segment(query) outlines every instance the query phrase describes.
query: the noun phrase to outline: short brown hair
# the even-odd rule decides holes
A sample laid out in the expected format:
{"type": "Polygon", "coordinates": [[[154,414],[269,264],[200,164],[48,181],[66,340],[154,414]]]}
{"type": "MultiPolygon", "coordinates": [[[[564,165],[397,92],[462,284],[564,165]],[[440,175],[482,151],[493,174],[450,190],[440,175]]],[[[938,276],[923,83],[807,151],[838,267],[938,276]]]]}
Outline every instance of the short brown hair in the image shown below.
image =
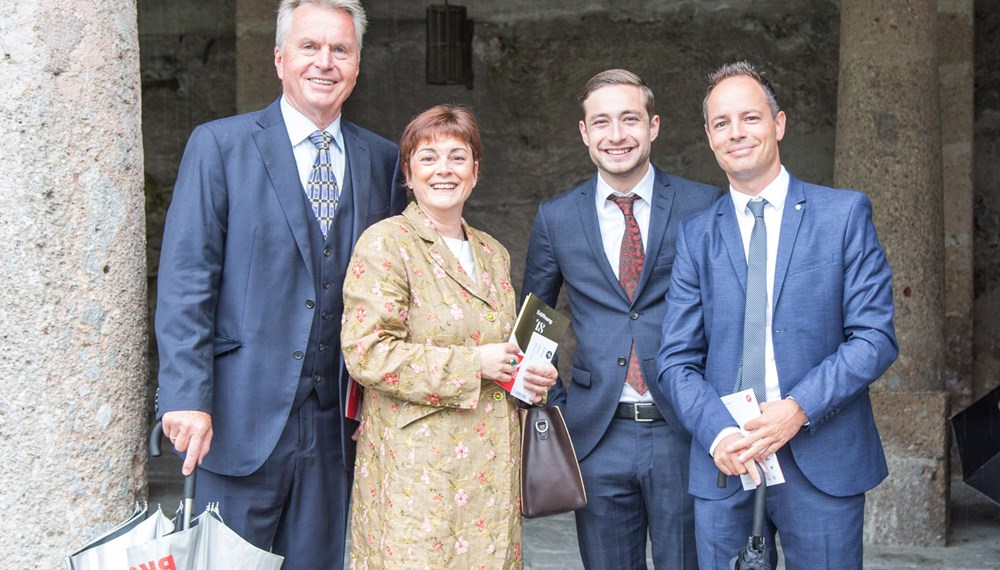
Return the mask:
{"type": "Polygon", "coordinates": [[[751,64],[745,60],[738,62],[725,64],[713,72],[708,77],[709,83],[703,101],[703,118],[708,125],[707,106],[708,98],[716,86],[724,80],[733,77],[743,76],[753,79],[761,86],[772,112],[772,118],[776,116],[781,110],[776,98],[773,88],[769,80],[751,64]]]}
{"type": "Polygon", "coordinates": [[[409,174],[409,160],[420,143],[440,136],[453,137],[469,145],[474,161],[480,161],[482,153],[482,143],[477,119],[470,109],[461,105],[443,104],[431,108],[414,117],[405,128],[400,141],[400,159],[403,172],[408,178],[409,174]]]}
{"type": "Polygon", "coordinates": [[[579,96],[578,101],[582,114],[586,118],[584,103],[593,92],[604,87],[618,85],[628,85],[640,88],[645,102],[645,107],[650,119],[655,115],[655,99],[652,91],[641,77],[634,73],[623,69],[610,69],[598,73],[587,82],[579,96]]]}

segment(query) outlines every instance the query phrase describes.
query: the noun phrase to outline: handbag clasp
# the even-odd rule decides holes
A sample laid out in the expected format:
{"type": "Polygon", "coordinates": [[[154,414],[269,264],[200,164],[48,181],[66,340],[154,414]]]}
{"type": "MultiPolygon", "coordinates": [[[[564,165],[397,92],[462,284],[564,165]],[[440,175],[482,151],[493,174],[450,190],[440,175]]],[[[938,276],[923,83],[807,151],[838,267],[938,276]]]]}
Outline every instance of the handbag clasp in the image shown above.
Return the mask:
{"type": "Polygon", "coordinates": [[[543,419],[535,422],[534,426],[536,431],[539,435],[540,439],[546,439],[549,428],[549,424],[548,420],[543,419]]]}

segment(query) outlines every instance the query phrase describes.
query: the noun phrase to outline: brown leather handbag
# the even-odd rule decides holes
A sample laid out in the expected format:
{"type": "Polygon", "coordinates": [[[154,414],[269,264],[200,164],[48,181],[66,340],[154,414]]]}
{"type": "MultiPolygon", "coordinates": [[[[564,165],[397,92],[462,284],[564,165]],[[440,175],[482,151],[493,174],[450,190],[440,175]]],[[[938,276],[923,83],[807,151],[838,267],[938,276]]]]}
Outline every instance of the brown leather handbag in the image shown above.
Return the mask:
{"type": "Polygon", "coordinates": [[[559,406],[532,406],[520,409],[522,433],[521,462],[521,513],[526,518],[533,518],[568,512],[584,507],[587,503],[586,491],[571,438],[559,406]]]}

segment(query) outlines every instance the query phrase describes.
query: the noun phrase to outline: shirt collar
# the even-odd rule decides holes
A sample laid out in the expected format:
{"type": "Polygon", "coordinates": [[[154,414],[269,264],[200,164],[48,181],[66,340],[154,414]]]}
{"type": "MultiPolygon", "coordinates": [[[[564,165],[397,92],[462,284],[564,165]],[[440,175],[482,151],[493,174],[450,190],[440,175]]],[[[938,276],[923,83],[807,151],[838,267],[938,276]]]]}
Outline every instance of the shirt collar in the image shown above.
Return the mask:
{"type": "MultiPolygon", "coordinates": [[[[643,178],[626,194],[634,194],[638,196],[648,204],[651,204],[654,184],[654,172],[651,164],[647,164],[647,171],[643,178]]],[[[608,197],[619,193],[614,189],[604,180],[603,176],[599,172],[597,184],[597,191],[602,201],[606,201],[608,197]]]]}
{"type": "MultiPolygon", "coordinates": [[[[784,202],[787,196],[790,177],[783,165],[782,165],[778,175],[756,196],[764,199],[778,211],[782,210],[784,202]]],[[[746,209],[748,203],[753,197],[735,190],[730,184],[729,191],[737,213],[742,214],[746,209]]]]}
{"type": "MultiPolygon", "coordinates": [[[[283,95],[280,101],[280,107],[291,144],[295,147],[308,139],[310,135],[319,129],[312,121],[289,104],[283,95]]],[[[334,122],[327,126],[324,130],[333,136],[334,141],[339,149],[343,149],[343,137],[341,127],[341,121],[342,115],[338,115],[334,122]]]]}

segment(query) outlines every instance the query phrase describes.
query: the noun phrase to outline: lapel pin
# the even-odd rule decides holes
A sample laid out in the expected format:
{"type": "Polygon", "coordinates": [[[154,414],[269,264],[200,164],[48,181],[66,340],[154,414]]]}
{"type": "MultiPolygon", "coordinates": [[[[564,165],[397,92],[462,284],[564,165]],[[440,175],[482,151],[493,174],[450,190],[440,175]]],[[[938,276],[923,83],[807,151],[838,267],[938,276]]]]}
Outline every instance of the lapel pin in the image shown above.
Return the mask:
{"type": "Polygon", "coordinates": [[[795,210],[799,211],[799,210],[803,209],[802,208],[801,204],[796,204],[795,206],[795,210]]]}

